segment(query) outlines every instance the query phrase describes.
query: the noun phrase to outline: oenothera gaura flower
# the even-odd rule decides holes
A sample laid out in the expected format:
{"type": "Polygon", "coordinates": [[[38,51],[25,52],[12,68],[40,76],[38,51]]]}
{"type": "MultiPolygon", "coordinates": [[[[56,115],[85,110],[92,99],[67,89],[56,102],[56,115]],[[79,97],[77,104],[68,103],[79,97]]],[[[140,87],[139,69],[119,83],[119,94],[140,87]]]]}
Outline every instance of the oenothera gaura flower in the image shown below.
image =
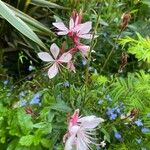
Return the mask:
{"type": "Polygon", "coordinates": [[[92,132],[100,123],[104,121],[102,118],[99,118],[93,115],[84,117],[79,117],[79,109],[76,109],[69,122],[68,129],[68,133],[64,136],[65,148],[64,150],[89,150],[91,144],[96,144],[95,141],[97,139],[95,139],[91,136],[94,135],[94,132],[92,132]],[[67,141],[66,139],[67,137],[67,141]]]}
{"type": "Polygon", "coordinates": [[[39,52],[38,55],[40,59],[46,62],[48,62],[52,65],[51,66],[48,70],[48,75],[50,79],[54,77],[59,71],[60,70],[60,66],[63,66],[62,63],[67,63],[71,60],[72,56],[70,53],[66,52],[64,53],[60,56],[59,57],[60,50],[58,46],[54,43],[53,43],[50,48],[50,53],[51,51],[52,57],[49,53],[45,52],[39,52]]]}
{"type": "Polygon", "coordinates": [[[72,48],[68,51],[72,54],[73,54],[79,51],[83,57],[88,57],[88,53],[90,49],[90,47],[86,45],[80,43],[76,43],[75,47],[72,48]]]}
{"type": "Polygon", "coordinates": [[[63,22],[57,22],[52,24],[59,30],[57,33],[59,35],[67,35],[74,38],[74,40],[77,40],[79,38],[90,39],[92,38],[92,34],[89,33],[92,27],[92,22],[90,21],[83,23],[78,23],[78,19],[73,19],[71,16],[69,23],[69,28],[67,28],[63,22]]]}
{"type": "Polygon", "coordinates": [[[86,45],[80,44],[79,44],[75,47],[77,47],[80,52],[81,52],[82,56],[84,56],[88,57],[88,54],[90,50],[90,47],[86,45]]]}

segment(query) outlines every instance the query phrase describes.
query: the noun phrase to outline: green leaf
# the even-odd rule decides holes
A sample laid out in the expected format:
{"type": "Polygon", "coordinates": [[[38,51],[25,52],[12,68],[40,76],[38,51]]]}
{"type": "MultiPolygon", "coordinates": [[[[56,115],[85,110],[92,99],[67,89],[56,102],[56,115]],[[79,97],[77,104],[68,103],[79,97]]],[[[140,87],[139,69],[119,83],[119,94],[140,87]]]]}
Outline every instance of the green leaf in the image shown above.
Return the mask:
{"type": "Polygon", "coordinates": [[[28,114],[26,114],[24,110],[20,109],[22,110],[20,110],[17,112],[18,122],[22,131],[24,134],[28,134],[33,128],[32,117],[28,114]]]}
{"type": "Polygon", "coordinates": [[[22,12],[8,4],[6,4],[14,13],[14,14],[25,22],[29,25],[30,25],[33,30],[38,32],[42,32],[43,34],[50,35],[55,35],[53,32],[41,23],[28,15],[22,12]]]}
{"type": "Polygon", "coordinates": [[[148,5],[150,8],[150,1],[148,0],[143,0],[142,3],[148,5]]]}
{"type": "Polygon", "coordinates": [[[41,139],[41,143],[43,147],[48,148],[50,148],[50,144],[51,144],[49,139],[43,139],[45,138],[41,139]]]}
{"type": "Polygon", "coordinates": [[[25,136],[22,136],[19,142],[22,146],[30,146],[32,144],[34,137],[33,135],[29,135],[25,136]]]}
{"type": "Polygon", "coordinates": [[[38,37],[31,29],[27,24],[14,14],[15,13],[11,10],[0,0],[0,16],[1,14],[4,18],[5,19],[13,26],[24,35],[30,39],[31,40],[38,44],[40,46],[44,48],[45,50],[46,48],[44,44],[38,37]]]}
{"type": "Polygon", "coordinates": [[[100,19],[100,24],[106,26],[110,25],[102,19],[100,19]]]}
{"type": "Polygon", "coordinates": [[[52,109],[63,112],[71,112],[71,108],[66,105],[63,101],[60,102],[55,104],[50,107],[52,109]]]}
{"type": "Polygon", "coordinates": [[[35,5],[37,5],[41,7],[45,7],[54,8],[65,9],[69,9],[64,7],[63,7],[54,3],[44,0],[31,0],[31,3],[35,5]]]}
{"type": "Polygon", "coordinates": [[[107,140],[110,144],[110,136],[108,132],[103,128],[101,128],[101,132],[104,133],[104,140],[107,140]]]}

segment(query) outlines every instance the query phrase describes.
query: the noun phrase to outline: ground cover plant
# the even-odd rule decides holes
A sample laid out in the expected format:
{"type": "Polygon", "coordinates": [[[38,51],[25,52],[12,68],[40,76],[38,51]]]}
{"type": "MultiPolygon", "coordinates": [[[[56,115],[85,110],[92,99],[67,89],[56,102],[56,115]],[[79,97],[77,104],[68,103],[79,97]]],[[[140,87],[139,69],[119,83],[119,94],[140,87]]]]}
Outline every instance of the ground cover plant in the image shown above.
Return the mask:
{"type": "Polygon", "coordinates": [[[83,0],[26,0],[4,1],[0,0],[0,95],[0,149],[5,150],[100,150],[150,150],[150,47],[150,41],[149,37],[150,33],[150,14],[150,2],[147,0],[93,0],[89,1],[83,0]]]}

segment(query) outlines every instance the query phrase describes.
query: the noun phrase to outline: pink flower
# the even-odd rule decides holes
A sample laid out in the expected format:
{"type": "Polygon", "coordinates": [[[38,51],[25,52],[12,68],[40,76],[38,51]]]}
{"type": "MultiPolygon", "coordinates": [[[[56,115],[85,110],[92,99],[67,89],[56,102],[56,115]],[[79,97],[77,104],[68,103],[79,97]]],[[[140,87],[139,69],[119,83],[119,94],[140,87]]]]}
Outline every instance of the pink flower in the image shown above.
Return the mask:
{"type": "Polygon", "coordinates": [[[74,20],[71,16],[69,23],[69,28],[67,28],[63,22],[57,22],[52,24],[57,28],[58,28],[59,31],[56,33],[59,35],[69,35],[69,36],[74,38],[75,41],[78,41],[78,38],[90,39],[92,38],[92,34],[89,33],[92,27],[92,22],[90,21],[83,23],[79,23],[79,19],[78,19],[79,17],[77,16],[74,20]]]}
{"type": "Polygon", "coordinates": [[[82,56],[85,57],[83,56],[87,57],[88,55],[88,53],[90,49],[90,47],[86,45],[80,43],[76,43],[75,47],[72,48],[68,51],[72,54],[73,54],[79,51],[80,51],[82,56]]]}
{"type": "Polygon", "coordinates": [[[70,60],[67,64],[67,68],[71,71],[74,71],[72,72],[76,73],[76,69],[73,62],[71,61],[70,60]]]}
{"type": "Polygon", "coordinates": [[[77,150],[89,150],[90,148],[90,144],[95,144],[95,139],[91,136],[92,134],[92,130],[98,126],[99,124],[100,123],[104,121],[102,118],[99,118],[93,115],[84,117],[79,117],[79,109],[76,109],[74,113],[70,120],[68,128],[68,132],[64,137],[64,142],[66,138],[68,138],[65,144],[65,149],[63,150],[73,150],[74,147],[77,150]]]}
{"type": "Polygon", "coordinates": [[[77,49],[78,48],[82,55],[88,57],[88,54],[90,50],[90,46],[85,45],[81,44],[76,45],[77,49]]]}
{"type": "Polygon", "coordinates": [[[58,72],[60,68],[59,66],[61,66],[59,65],[63,66],[62,63],[67,63],[72,59],[72,55],[69,53],[63,53],[59,58],[58,56],[60,52],[60,50],[58,46],[54,43],[53,43],[50,48],[50,49],[52,56],[48,53],[46,52],[39,52],[38,55],[40,59],[46,62],[48,62],[52,65],[48,70],[48,75],[50,79],[54,77],[58,72]]]}

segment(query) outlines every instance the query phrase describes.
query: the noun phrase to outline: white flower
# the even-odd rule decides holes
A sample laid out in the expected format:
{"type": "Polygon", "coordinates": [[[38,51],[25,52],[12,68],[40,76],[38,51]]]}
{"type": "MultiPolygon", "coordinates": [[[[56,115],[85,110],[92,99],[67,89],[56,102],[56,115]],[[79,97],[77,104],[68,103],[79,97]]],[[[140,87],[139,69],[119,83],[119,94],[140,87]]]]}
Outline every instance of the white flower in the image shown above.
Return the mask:
{"type": "Polygon", "coordinates": [[[92,134],[93,129],[97,127],[99,124],[100,123],[104,121],[102,118],[99,118],[93,115],[84,117],[79,117],[79,109],[76,109],[74,113],[70,120],[69,124],[68,131],[67,135],[65,135],[65,139],[67,136],[68,138],[65,144],[65,149],[63,150],[72,150],[74,147],[77,150],[89,150],[91,144],[95,144],[95,139],[92,137],[93,133],[92,134]]]}
{"type": "Polygon", "coordinates": [[[53,65],[49,68],[48,73],[48,75],[50,79],[54,77],[54,76],[58,73],[59,69],[60,64],[62,67],[62,63],[67,63],[71,60],[72,56],[70,53],[64,53],[59,57],[58,57],[60,50],[58,46],[54,43],[53,43],[50,48],[50,50],[52,54],[52,56],[48,53],[46,52],[42,52],[38,53],[39,58],[44,61],[47,62],[49,62],[53,65]]]}
{"type": "Polygon", "coordinates": [[[105,141],[102,141],[100,144],[101,147],[105,147],[106,145],[105,141]]]}

